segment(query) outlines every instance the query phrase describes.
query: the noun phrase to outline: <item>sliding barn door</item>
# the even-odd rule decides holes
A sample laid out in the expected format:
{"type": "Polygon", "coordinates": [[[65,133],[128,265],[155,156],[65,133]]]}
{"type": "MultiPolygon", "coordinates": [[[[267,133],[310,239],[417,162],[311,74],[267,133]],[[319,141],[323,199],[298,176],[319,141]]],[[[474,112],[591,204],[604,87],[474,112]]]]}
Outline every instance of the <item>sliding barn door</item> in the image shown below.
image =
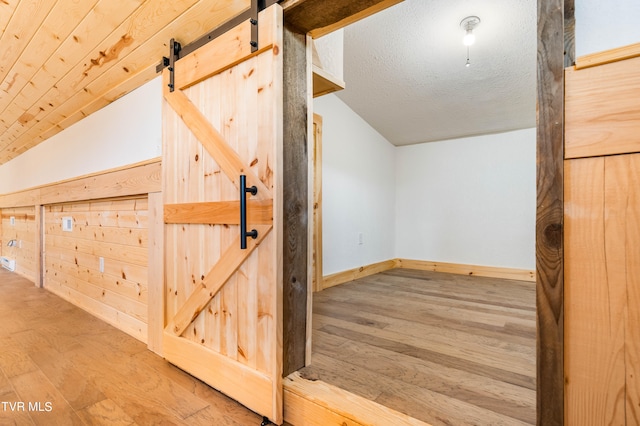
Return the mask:
{"type": "Polygon", "coordinates": [[[248,20],[175,63],[174,90],[170,89],[170,72],[164,69],[163,142],[163,182],[165,221],[165,327],[163,337],[163,355],[169,361],[276,423],[282,422],[282,207],[282,12],[280,6],[274,5],[260,13],[258,52],[251,52],[251,25],[248,20]],[[241,239],[241,201],[246,198],[246,229],[250,235],[241,239]],[[247,191],[241,191],[241,181],[246,181],[247,191]]]}

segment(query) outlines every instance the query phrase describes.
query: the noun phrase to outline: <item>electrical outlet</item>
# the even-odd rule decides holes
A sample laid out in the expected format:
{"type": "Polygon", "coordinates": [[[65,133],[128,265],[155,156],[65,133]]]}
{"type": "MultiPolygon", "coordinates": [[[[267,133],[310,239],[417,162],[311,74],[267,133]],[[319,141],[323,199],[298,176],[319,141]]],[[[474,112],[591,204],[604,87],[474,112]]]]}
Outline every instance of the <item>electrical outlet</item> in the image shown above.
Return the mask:
{"type": "Polygon", "coordinates": [[[12,216],[10,218],[10,224],[11,226],[15,226],[15,218],[16,217],[12,216]]]}
{"type": "Polygon", "coordinates": [[[71,217],[63,217],[62,220],[62,230],[66,232],[72,232],[73,228],[73,218],[71,217]]]}
{"type": "Polygon", "coordinates": [[[102,273],[104,273],[104,259],[103,257],[99,257],[99,271],[102,273]]]}
{"type": "Polygon", "coordinates": [[[361,232],[359,233],[358,234],[358,245],[363,245],[363,233],[361,232]]]}

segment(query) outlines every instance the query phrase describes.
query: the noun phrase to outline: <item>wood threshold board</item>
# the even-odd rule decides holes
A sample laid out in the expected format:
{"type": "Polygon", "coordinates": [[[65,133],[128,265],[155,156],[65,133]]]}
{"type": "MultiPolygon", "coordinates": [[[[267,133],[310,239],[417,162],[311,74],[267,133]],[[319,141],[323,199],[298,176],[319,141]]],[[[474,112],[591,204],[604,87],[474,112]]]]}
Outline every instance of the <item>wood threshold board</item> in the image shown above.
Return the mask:
{"type": "Polygon", "coordinates": [[[429,424],[329,384],[320,380],[311,380],[303,378],[299,372],[295,372],[284,379],[284,420],[293,425],[318,426],[353,426],[376,425],[381,424],[399,426],[430,426],[429,424]]]}
{"type": "Polygon", "coordinates": [[[465,275],[526,281],[535,283],[535,271],[531,270],[486,266],[461,264],[404,259],[397,258],[368,265],[328,275],[323,277],[322,289],[328,288],[378,273],[397,268],[414,269],[465,275]]]}

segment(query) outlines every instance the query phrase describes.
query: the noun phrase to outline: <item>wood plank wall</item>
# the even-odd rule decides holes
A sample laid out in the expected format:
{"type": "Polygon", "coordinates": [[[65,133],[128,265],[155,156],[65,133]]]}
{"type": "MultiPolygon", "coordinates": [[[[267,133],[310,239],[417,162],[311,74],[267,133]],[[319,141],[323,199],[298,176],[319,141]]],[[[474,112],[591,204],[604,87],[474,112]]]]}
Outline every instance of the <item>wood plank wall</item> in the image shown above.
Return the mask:
{"type": "Polygon", "coordinates": [[[16,272],[34,282],[38,273],[36,250],[36,229],[35,206],[25,207],[8,208],[2,209],[1,243],[2,247],[1,254],[15,260],[16,262],[16,272]],[[17,241],[17,245],[11,247],[7,246],[8,242],[14,239],[17,241]],[[10,217],[15,217],[15,225],[10,224],[10,217]]]}
{"type": "Polygon", "coordinates": [[[0,196],[0,206],[3,216],[0,233],[3,243],[1,254],[7,254],[6,240],[16,238],[8,219],[14,214],[18,225],[20,214],[28,219],[28,236],[21,234],[22,248],[18,251],[32,250],[27,263],[17,260],[17,264],[33,264],[28,278],[39,286],[43,282],[48,289],[144,342],[148,341],[148,331],[154,335],[150,349],[159,352],[157,337],[163,327],[159,312],[153,310],[150,316],[147,297],[160,300],[164,284],[162,268],[149,271],[148,265],[150,258],[157,259],[162,239],[162,227],[157,225],[149,230],[149,223],[161,221],[161,209],[156,206],[160,191],[161,161],[157,158],[142,162],[0,196]],[[74,220],[73,232],[62,232],[61,220],[70,215],[74,220]],[[104,273],[99,273],[99,256],[104,258],[104,273]],[[155,200],[154,208],[149,210],[148,198],[155,200]]]}
{"type": "Polygon", "coordinates": [[[148,197],[104,200],[46,206],[44,220],[45,248],[45,268],[44,285],[47,289],[144,342],[147,342],[148,244],[148,197]],[[62,221],[64,217],[73,217],[72,232],[62,231],[62,221]],[[104,258],[104,272],[100,272],[100,258],[104,258]]]}
{"type": "MultiPolygon", "coordinates": [[[[565,274],[565,425],[599,424],[637,425],[640,418],[640,381],[639,370],[640,314],[638,308],[640,304],[640,219],[640,148],[636,130],[640,122],[639,105],[640,77],[637,71],[640,57],[629,57],[634,48],[630,47],[601,53],[587,60],[590,66],[582,69],[566,69],[565,132],[565,274]]],[[[640,45],[635,45],[635,50],[640,53],[640,45]]]]}

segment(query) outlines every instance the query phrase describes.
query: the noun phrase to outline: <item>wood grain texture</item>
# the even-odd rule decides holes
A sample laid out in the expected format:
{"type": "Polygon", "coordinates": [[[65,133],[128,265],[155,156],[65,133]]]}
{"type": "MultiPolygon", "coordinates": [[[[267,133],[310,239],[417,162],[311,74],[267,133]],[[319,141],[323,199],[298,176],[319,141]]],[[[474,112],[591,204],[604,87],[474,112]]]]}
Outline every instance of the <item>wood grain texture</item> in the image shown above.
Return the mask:
{"type": "Polygon", "coordinates": [[[272,393],[274,384],[271,377],[236,361],[230,361],[224,356],[212,351],[208,351],[205,347],[194,342],[182,340],[172,334],[166,333],[163,343],[163,350],[164,356],[177,366],[188,372],[196,372],[205,383],[215,383],[218,389],[235,400],[242,401],[254,411],[261,413],[273,412],[272,401],[264,397],[272,393]],[[193,367],[200,364],[200,368],[193,367]]]}
{"type": "Polygon", "coordinates": [[[39,272],[38,239],[38,223],[36,219],[36,210],[34,206],[29,207],[7,208],[2,210],[2,238],[3,244],[2,251],[2,255],[7,257],[16,261],[16,272],[33,282],[37,282],[39,272]],[[7,246],[10,240],[15,240],[14,246],[7,246]],[[11,225],[11,218],[14,217],[14,225],[11,225]]]}
{"type": "Polygon", "coordinates": [[[356,268],[324,276],[322,279],[323,284],[322,289],[328,288],[381,272],[396,268],[403,268],[466,275],[471,276],[501,278],[513,280],[520,280],[524,281],[535,282],[535,271],[518,269],[459,264],[418,260],[396,258],[385,261],[363,266],[356,268]]]}
{"type": "Polygon", "coordinates": [[[41,188],[40,193],[40,204],[50,204],[64,202],[119,197],[143,194],[159,191],[161,174],[160,163],[153,163],[111,173],[104,173],[90,177],[69,182],[41,188]]]}
{"type": "Polygon", "coordinates": [[[640,63],[640,57],[579,70],[568,69],[566,73],[565,144],[565,158],[574,158],[618,154],[640,152],[640,141],[637,135],[637,124],[640,120],[640,77],[636,71],[640,63]]]}
{"type": "Polygon", "coordinates": [[[322,205],[322,117],[314,112],[313,119],[313,180],[312,203],[313,218],[312,251],[312,282],[313,292],[323,290],[323,268],[322,205]]]}
{"type": "Polygon", "coordinates": [[[36,288],[24,278],[0,269],[0,318],[3,324],[0,332],[3,348],[0,358],[0,393],[2,401],[41,402],[44,410],[46,401],[52,404],[52,411],[20,411],[0,410],[0,424],[21,425],[104,424],[147,425],[151,424],[178,425],[259,425],[261,417],[147,350],[144,344],[45,290],[36,288]],[[10,352],[12,361],[5,361],[10,352]]]}
{"type": "Polygon", "coordinates": [[[564,67],[571,67],[576,63],[575,48],[575,0],[563,0],[564,6],[564,67]]]}
{"type": "Polygon", "coordinates": [[[323,277],[322,282],[322,289],[325,289],[361,278],[395,268],[399,266],[397,259],[392,259],[385,261],[376,263],[328,275],[323,277]]]}
{"type": "Polygon", "coordinates": [[[285,393],[285,420],[294,425],[325,426],[353,426],[382,424],[398,426],[429,426],[428,424],[340,388],[319,380],[304,378],[297,372],[288,376],[284,381],[285,393]]]}
{"type": "Polygon", "coordinates": [[[338,91],[343,90],[346,86],[345,82],[339,79],[323,69],[313,64],[313,98],[318,97],[338,91]]]}
{"type": "Polygon", "coordinates": [[[16,8],[17,8],[18,2],[5,2],[0,4],[0,11],[3,13],[0,13],[0,28],[6,28],[7,24],[10,20],[16,8]]]}
{"type": "Polygon", "coordinates": [[[3,34],[6,51],[3,57],[3,72],[0,81],[7,96],[0,99],[0,162],[5,162],[152,79],[156,76],[155,67],[166,50],[166,42],[173,37],[187,44],[248,8],[249,0],[238,0],[212,3],[204,0],[148,1],[135,0],[45,1],[24,1],[18,2],[19,7],[5,6],[12,18],[3,34]]]}
{"type": "Polygon", "coordinates": [[[282,248],[282,89],[282,12],[278,4],[262,11],[259,16],[261,37],[271,40],[271,47],[249,55],[219,57],[214,61],[206,60],[220,52],[235,51],[238,41],[233,30],[228,37],[218,37],[178,63],[182,67],[188,67],[190,57],[199,69],[180,82],[173,92],[168,87],[168,72],[164,74],[163,145],[164,159],[163,195],[168,220],[165,226],[165,264],[166,270],[164,334],[162,351],[166,359],[278,423],[282,422],[282,259],[280,255],[282,248]],[[246,227],[259,231],[256,239],[248,239],[246,250],[239,248],[239,175],[247,175],[247,186],[257,186],[257,195],[248,196],[248,211],[255,207],[246,227]],[[181,220],[191,215],[195,220],[181,220]]]}
{"type": "Polygon", "coordinates": [[[235,238],[215,264],[207,274],[195,288],[180,308],[169,320],[165,328],[166,332],[180,336],[196,317],[205,309],[207,305],[218,293],[231,277],[240,267],[271,231],[271,226],[257,226],[258,233],[258,237],[247,242],[247,247],[244,251],[239,248],[240,244],[240,237],[235,238]]]}
{"type": "Polygon", "coordinates": [[[566,243],[565,268],[566,293],[565,358],[565,423],[570,424],[637,424],[640,418],[637,371],[639,361],[637,343],[640,332],[638,317],[638,276],[640,269],[640,257],[636,249],[640,241],[638,201],[640,154],[630,154],[640,147],[634,139],[635,128],[640,117],[633,113],[638,83],[635,78],[638,59],[632,47],[595,55],[589,58],[594,66],[578,70],[567,70],[566,105],[566,157],[570,158],[583,156],[591,158],[565,160],[565,233],[566,243]]]}
{"type": "Polygon", "coordinates": [[[565,211],[566,235],[566,327],[565,332],[566,424],[637,424],[639,417],[638,340],[640,333],[638,309],[640,258],[637,248],[640,244],[640,197],[640,154],[572,160],[565,161],[566,206],[565,211]]]}
{"type": "MultiPolygon", "coordinates": [[[[225,138],[208,120],[204,115],[182,91],[178,90],[171,92],[165,89],[165,98],[174,110],[179,112],[181,118],[189,129],[212,157],[215,158],[221,170],[231,181],[235,187],[239,189],[239,176],[244,173],[247,177],[246,183],[247,187],[257,186],[257,198],[262,200],[272,198],[270,189],[253,173],[251,168],[229,145],[225,138]]],[[[163,81],[168,81],[168,72],[164,72],[163,81]]]]}
{"type": "Polygon", "coordinates": [[[176,65],[175,84],[177,88],[183,89],[234,66],[252,56],[258,55],[266,50],[273,49],[277,39],[272,31],[258,31],[258,48],[255,52],[251,51],[251,23],[247,21],[218,36],[218,42],[214,48],[197,50],[179,60],[176,65]]]}
{"type": "Polygon", "coordinates": [[[148,311],[148,337],[147,341],[149,349],[162,357],[162,339],[165,325],[164,320],[165,269],[164,266],[164,238],[163,207],[162,193],[157,192],[148,194],[148,261],[148,295],[147,299],[148,311]]]}
{"type": "MultiPolygon", "coordinates": [[[[300,371],[300,376],[309,380],[310,395],[320,398],[311,391],[316,380],[350,392],[431,425],[452,424],[534,424],[536,420],[535,343],[535,288],[527,282],[458,275],[406,269],[394,269],[314,294],[314,347],[311,365],[300,371]]],[[[324,404],[331,405],[334,400],[325,400],[324,404]]],[[[337,401],[335,407],[345,407],[337,401]]]]}
{"type": "Polygon", "coordinates": [[[441,262],[435,262],[422,260],[400,259],[396,259],[396,267],[449,273],[483,277],[502,278],[512,280],[518,280],[535,282],[535,271],[522,269],[497,267],[477,265],[460,264],[441,262]]]}
{"type": "MultiPolygon", "coordinates": [[[[168,204],[164,206],[164,223],[178,224],[182,223],[189,224],[216,224],[239,225],[240,219],[240,210],[238,202],[234,201],[220,201],[216,202],[185,203],[181,204],[168,204]]],[[[247,202],[247,222],[257,224],[271,224],[273,221],[273,200],[257,200],[249,199],[247,202]]]]}
{"type": "Polygon", "coordinates": [[[300,34],[310,33],[314,39],[327,34],[401,2],[403,0],[352,0],[347,2],[338,0],[287,0],[282,3],[285,14],[286,24],[300,34]]]}
{"type": "Polygon", "coordinates": [[[563,225],[564,89],[564,0],[538,0],[537,50],[537,177],[536,242],[536,298],[538,331],[537,348],[537,425],[563,425],[564,392],[563,349],[564,312],[563,307],[564,288],[563,275],[563,225]]]}
{"type": "Polygon", "coordinates": [[[148,280],[148,205],[146,197],[141,199],[110,200],[46,206],[44,219],[45,263],[44,287],[146,343],[148,312],[147,298],[148,280]],[[72,217],[74,229],[70,232],[63,231],[61,223],[63,217],[72,217]],[[104,273],[99,270],[100,258],[104,260],[104,273]]]}
{"type": "Polygon", "coordinates": [[[0,195],[0,207],[16,207],[62,203],[66,202],[140,195],[160,191],[161,187],[161,163],[159,157],[147,161],[91,174],[28,189],[8,194],[0,195]]]}
{"type": "MultiPolygon", "coordinates": [[[[52,10],[55,18],[56,13],[59,20],[61,17],[61,9],[54,7],[56,2],[51,0],[40,2],[31,0],[18,2],[10,19],[0,35],[0,42],[4,43],[5,49],[2,53],[2,58],[3,63],[11,63],[12,59],[18,57],[25,49],[28,45],[30,40],[37,34],[40,27],[46,24],[46,19],[52,10]]],[[[4,67],[0,72],[0,80],[4,80],[12,67],[4,67]]],[[[74,11],[70,1],[63,1],[64,5],[74,11]]]]}
{"type": "Polygon", "coordinates": [[[636,43],[629,45],[615,48],[604,51],[581,56],[577,58],[574,69],[579,70],[590,67],[597,66],[633,58],[640,56],[640,43],[636,43]]]}
{"type": "MultiPolygon", "coordinates": [[[[35,230],[34,247],[35,270],[34,277],[34,283],[36,287],[43,287],[45,270],[44,257],[44,242],[42,237],[44,234],[44,206],[40,205],[36,205],[34,208],[35,230]]],[[[1,234],[1,227],[0,232],[1,234]]]]}
{"type": "Polygon", "coordinates": [[[308,260],[308,158],[309,90],[308,86],[306,36],[295,33],[286,27],[284,33],[284,116],[286,117],[284,130],[283,181],[283,204],[284,223],[283,248],[283,306],[286,313],[283,331],[284,376],[304,367],[306,360],[306,350],[307,310],[309,293],[307,264],[308,260]]]}

